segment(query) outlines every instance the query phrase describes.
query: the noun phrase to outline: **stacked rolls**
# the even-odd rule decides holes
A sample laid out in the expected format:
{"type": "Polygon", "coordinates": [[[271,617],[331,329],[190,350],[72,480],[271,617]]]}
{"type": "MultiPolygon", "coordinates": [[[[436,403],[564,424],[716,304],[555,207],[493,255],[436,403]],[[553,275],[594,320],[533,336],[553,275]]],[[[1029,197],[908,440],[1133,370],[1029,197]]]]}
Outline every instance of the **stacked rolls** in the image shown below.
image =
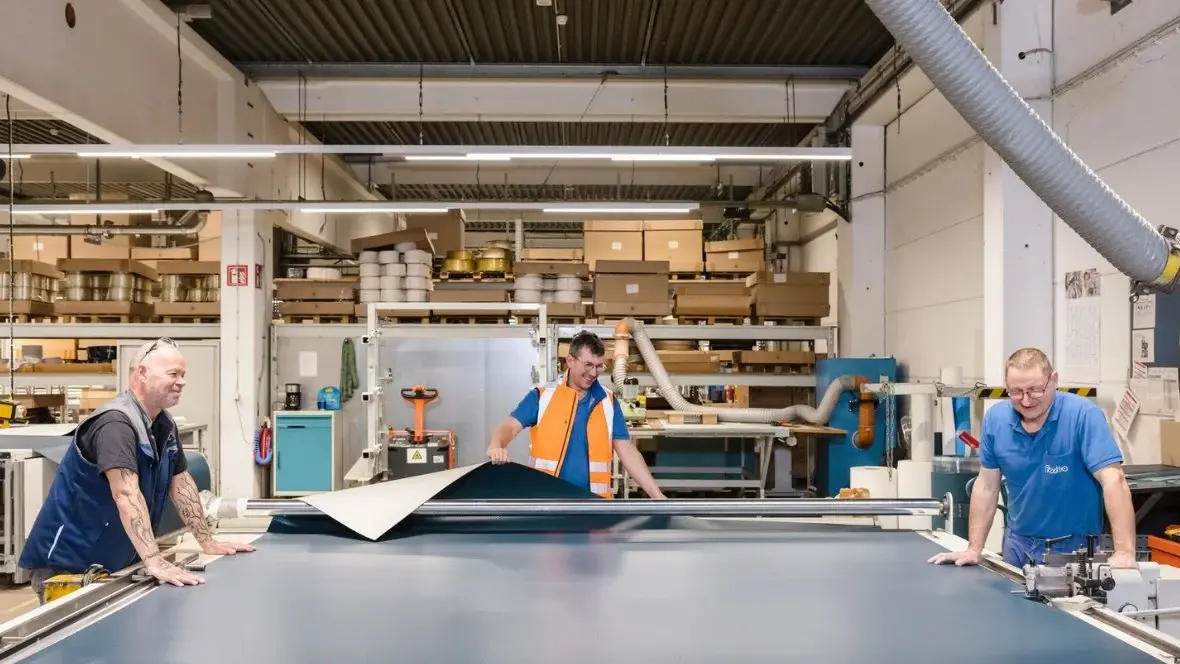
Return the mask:
{"type": "Polygon", "coordinates": [[[575,275],[555,275],[525,274],[517,276],[514,287],[515,302],[524,303],[558,303],[577,304],[582,301],[583,279],[575,275]]]}
{"type": "Polygon", "coordinates": [[[396,244],[393,249],[362,251],[359,257],[360,280],[359,299],[360,303],[383,302],[387,303],[406,302],[427,302],[427,294],[432,288],[431,270],[432,258],[431,253],[418,249],[414,242],[396,244]]]}

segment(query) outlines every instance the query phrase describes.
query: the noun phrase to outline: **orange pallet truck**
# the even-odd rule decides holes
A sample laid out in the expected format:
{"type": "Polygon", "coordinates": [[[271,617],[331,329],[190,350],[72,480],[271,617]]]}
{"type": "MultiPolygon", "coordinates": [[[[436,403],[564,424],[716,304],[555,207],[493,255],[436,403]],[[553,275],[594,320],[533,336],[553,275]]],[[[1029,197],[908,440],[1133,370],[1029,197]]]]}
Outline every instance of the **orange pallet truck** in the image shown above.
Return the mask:
{"type": "Polygon", "coordinates": [[[454,468],[456,463],[455,440],[454,432],[449,430],[427,430],[425,422],[425,410],[427,405],[440,397],[439,391],[418,384],[410,388],[401,390],[401,395],[414,409],[414,426],[399,430],[391,427],[387,430],[388,458],[388,480],[394,480],[454,468]]]}

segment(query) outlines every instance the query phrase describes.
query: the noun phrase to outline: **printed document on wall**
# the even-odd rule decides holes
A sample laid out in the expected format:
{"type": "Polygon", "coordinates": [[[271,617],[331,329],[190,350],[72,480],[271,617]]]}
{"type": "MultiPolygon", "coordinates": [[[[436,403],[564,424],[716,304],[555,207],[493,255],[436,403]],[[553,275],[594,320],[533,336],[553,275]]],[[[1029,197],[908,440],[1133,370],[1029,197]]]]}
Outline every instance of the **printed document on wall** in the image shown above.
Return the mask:
{"type": "Polygon", "coordinates": [[[1156,295],[1151,294],[1141,296],[1137,301],[1133,303],[1133,314],[1132,329],[1154,329],[1156,318],[1156,295]]]}
{"type": "Polygon", "coordinates": [[[1138,329],[1132,331],[1132,360],[1149,364],[1155,362],[1155,340],[1154,329],[1138,329]]]}
{"type": "Polygon", "coordinates": [[[1101,314],[1100,277],[1096,269],[1068,272],[1065,279],[1065,299],[1066,311],[1064,361],[1061,369],[1071,383],[1100,382],[1100,344],[1101,314]]]}

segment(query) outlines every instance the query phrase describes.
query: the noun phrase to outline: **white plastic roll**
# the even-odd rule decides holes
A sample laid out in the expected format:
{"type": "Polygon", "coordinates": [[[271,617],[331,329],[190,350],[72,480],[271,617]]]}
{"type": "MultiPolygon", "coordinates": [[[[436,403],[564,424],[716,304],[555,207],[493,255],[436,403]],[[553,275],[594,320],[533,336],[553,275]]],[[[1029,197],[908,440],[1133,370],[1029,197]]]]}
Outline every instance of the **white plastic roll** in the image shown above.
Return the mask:
{"type": "Polygon", "coordinates": [[[358,299],[360,303],[380,302],[380,290],[373,290],[363,289],[359,291],[358,299]]]}
{"type": "MultiPolygon", "coordinates": [[[[900,460],[895,475],[897,483],[897,499],[928,499],[932,497],[932,461],[900,460]]],[[[932,516],[900,516],[898,520],[898,528],[904,530],[930,530],[932,526],[932,516]]]]}
{"type": "Polygon", "coordinates": [[[580,293],[582,289],[583,283],[580,277],[572,275],[563,275],[558,277],[557,276],[555,290],[562,291],[571,291],[575,290],[580,293]]]}
{"type": "MultiPolygon", "coordinates": [[[[859,466],[850,468],[850,488],[861,488],[867,490],[870,498],[897,499],[896,481],[897,472],[891,472],[889,468],[880,466],[859,466]]],[[[875,518],[879,528],[891,530],[898,529],[898,516],[879,516],[875,518]]]]}
{"type": "Polygon", "coordinates": [[[560,290],[554,292],[554,298],[552,302],[570,304],[576,304],[581,302],[582,298],[582,294],[580,290],[575,291],[569,290],[560,290]]]}
{"type": "Polygon", "coordinates": [[[909,412],[911,424],[910,445],[910,456],[913,461],[931,461],[934,455],[934,399],[931,395],[921,394],[914,394],[909,396],[909,412]]]}
{"type": "Polygon", "coordinates": [[[397,263],[388,264],[382,265],[382,274],[385,276],[405,276],[407,271],[407,267],[405,264],[397,263]]]}
{"type": "Polygon", "coordinates": [[[402,302],[404,298],[403,291],[397,288],[384,288],[379,291],[380,295],[380,301],[390,303],[402,302]]]}
{"type": "Polygon", "coordinates": [[[432,275],[431,266],[426,264],[407,264],[405,273],[407,277],[428,278],[432,275]]]}
{"type": "Polygon", "coordinates": [[[426,292],[431,284],[430,280],[428,278],[419,276],[407,276],[402,283],[405,290],[413,290],[426,292]]]}
{"type": "Polygon", "coordinates": [[[552,291],[556,290],[557,286],[557,279],[553,277],[547,277],[549,276],[543,278],[542,290],[547,291],[552,291]]]}
{"type": "Polygon", "coordinates": [[[307,268],[307,278],[317,280],[337,280],[341,278],[342,274],[340,270],[336,268],[317,267],[307,268]]]}
{"type": "Polygon", "coordinates": [[[517,290],[514,294],[514,300],[519,303],[541,303],[542,293],[540,290],[517,290]]]}
{"type": "Polygon", "coordinates": [[[378,262],[383,265],[397,263],[399,259],[399,252],[392,250],[383,250],[379,252],[377,263],[378,262]]]}
{"type": "Polygon", "coordinates": [[[555,295],[555,291],[546,290],[541,292],[541,301],[544,303],[550,303],[554,302],[555,295]]]}
{"type": "Polygon", "coordinates": [[[422,250],[414,249],[404,253],[403,260],[406,264],[415,264],[430,265],[432,262],[432,256],[427,252],[422,250]]]}
{"type": "Polygon", "coordinates": [[[519,291],[538,291],[542,290],[542,279],[540,275],[532,274],[517,276],[514,285],[514,290],[519,291]]]}
{"type": "Polygon", "coordinates": [[[379,277],[381,273],[381,266],[375,263],[363,263],[359,265],[360,277],[379,277]]]}
{"type": "Polygon", "coordinates": [[[402,254],[417,249],[417,244],[413,242],[402,242],[394,245],[394,250],[402,254]]]}
{"type": "Polygon", "coordinates": [[[387,275],[379,278],[379,288],[383,290],[397,289],[401,289],[401,277],[393,275],[387,275]]]}
{"type": "Polygon", "coordinates": [[[379,255],[377,251],[370,250],[366,250],[361,252],[358,259],[361,264],[372,263],[377,263],[379,255]]]}
{"type": "Polygon", "coordinates": [[[405,302],[426,302],[427,296],[427,292],[424,290],[411,290],[407,289],[405,292],[406,298],[405,302]]]}
{"type": "Polygon", "coordinates": [[[381,277],[377,276],[363,276],[360,280],[360,290],[377,290],[381,288],[381,277]]]}

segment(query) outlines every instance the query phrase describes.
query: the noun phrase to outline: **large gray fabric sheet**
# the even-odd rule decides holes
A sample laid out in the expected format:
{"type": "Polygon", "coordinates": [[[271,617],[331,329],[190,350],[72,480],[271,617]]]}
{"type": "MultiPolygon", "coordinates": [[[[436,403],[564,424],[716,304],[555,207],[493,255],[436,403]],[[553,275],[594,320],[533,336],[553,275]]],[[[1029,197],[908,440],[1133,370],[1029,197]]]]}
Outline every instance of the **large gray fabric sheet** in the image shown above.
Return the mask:
{"type": "Polygon", "coordinates": [[[28,658],[36,664],[152,664],[381,662],[514,664],[715,663],[832,663],[894,662],[1144,664],[1157,660],[1076,618],[1010,593],[1014,584],[980,568],[935,567],[924,562],[940,547],[912,532],[743,524],[715,526],[692,520],[653,520],[606,532],[498,532],[494,526],[477,533],[454,526],[372,542],[326,534],[266,534],[255,553],[221,560],[208,567],[206,586],[158,589],[126,608],[28,658]]]}

